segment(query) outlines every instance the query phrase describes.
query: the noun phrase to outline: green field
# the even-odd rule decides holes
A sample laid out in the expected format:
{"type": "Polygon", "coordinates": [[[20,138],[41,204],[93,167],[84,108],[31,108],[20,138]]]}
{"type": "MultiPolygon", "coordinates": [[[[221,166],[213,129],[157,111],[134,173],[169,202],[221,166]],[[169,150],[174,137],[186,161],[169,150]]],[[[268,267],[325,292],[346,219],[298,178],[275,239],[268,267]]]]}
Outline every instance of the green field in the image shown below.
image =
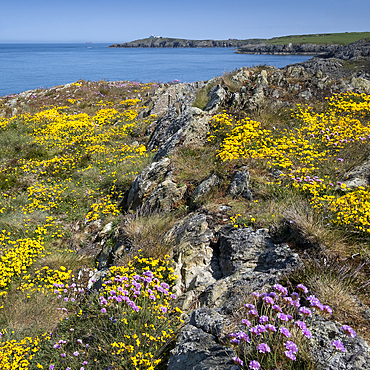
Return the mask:
{"type": "Polygon", "coordinates": [[[336,44],[347,45],[351,43],[361,39],[370,37],[370,32],[353,32],[347,33],[317,34],[307,35],[295,35],[279,37],[276,37],[266,40],[267,43],[272,45],[281,44],[287,44],[291,43],[296,44],[312,44],[310,43],[319,44],[336,44]]]}

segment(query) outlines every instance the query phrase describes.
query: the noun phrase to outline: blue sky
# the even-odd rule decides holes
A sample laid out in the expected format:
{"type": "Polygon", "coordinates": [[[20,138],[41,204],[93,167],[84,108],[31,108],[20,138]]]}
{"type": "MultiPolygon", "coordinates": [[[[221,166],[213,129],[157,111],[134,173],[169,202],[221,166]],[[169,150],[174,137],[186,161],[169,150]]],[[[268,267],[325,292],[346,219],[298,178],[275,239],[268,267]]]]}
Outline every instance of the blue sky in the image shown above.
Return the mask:
{"type": "Polygon", "coordinates": [[[304,0],[262,0],[258,1],[192,0],[130,0],[73,0],[0,0],[0,42],[98,42],[117,43],[147,37],[151,34],[190,39],[267,38],[288,35],[339,32],[370,31],[370,0],[364,0],[304,0]]]}

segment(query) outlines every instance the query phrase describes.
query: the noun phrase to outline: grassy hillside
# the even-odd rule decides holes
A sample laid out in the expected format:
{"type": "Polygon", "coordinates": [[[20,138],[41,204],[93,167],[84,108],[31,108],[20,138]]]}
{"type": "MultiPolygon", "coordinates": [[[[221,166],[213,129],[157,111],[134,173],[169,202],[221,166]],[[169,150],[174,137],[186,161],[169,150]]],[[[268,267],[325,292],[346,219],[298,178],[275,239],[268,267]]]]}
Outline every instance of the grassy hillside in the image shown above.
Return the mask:
{"type": "Polygon", "coordinates": [[[285,45],[290,43],[297,44],[335,44],[346,45],[364,38],[370,38],[370,32],[347,32],[345,33],[317,34],[307,35],[295,35],[271,38],[266,40],[267,43],[272,45],[279,44],[283,44],[285,45]]]}
{"type": "MultiPolygon", "coordinates": [[[[333,33],[323,34],[301,35],[292,35],[279,37],[275,37],[270,39],[255,39],[235,40],[241,42],[245,42],[245,44],[250,44],[265,43],[273,45],[280,44],[285,45],[290,43],[297,44],[333,44],[346,45],[364,38],[370,38],[370,32],[347,32],[345,33],[333,33]]],[[[162,37],[159,41],[164,41],[179,42],[186,41],[185,39],[162,37]]],[[[137,42],[144,43],[151,43],[157,39],[145,38],[137,40],[131,42],[135,43],[137,42]]],[[[228,40],[215,40],[218,41],[230,41],[228,40]]],[[[201,40],[191,40],[194,41],[203,41],[201,40]]]]}

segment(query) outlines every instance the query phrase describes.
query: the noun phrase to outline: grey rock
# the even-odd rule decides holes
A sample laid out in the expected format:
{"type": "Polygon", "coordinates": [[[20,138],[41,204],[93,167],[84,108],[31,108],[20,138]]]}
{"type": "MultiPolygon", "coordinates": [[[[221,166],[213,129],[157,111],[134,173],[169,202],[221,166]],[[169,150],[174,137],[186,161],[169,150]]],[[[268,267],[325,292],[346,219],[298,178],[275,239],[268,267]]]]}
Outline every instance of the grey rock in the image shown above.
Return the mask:
{"type": "Polygon", "coordinates": [[[234,197],[236,197],[240,195],[245,198],[251,200],[253,200],[252,194],[249,188],[249,181],[250,177],[249,172],[246,167],[242,167],[240,170],[236,171],[234,175],[227,191],[227,194],[231,195],[234,197]]]}
{"type": "MultiPolygon", "coordinates": [[[[175,263],[175,272],[178,277],[175,288],[177,295],[200,287],[204,287],[212,283],[220,276],[218,266],[213,263],[215,250],[211,247],[211,239],[215,236],[209,227],[206,215],[192,213],[174,225],[174,227],[164,236],[164,242],[174,245],[173,252],[173,259],[175,263]]],[[[190,303],[189,296],[183,298],[183,309],[190,303]],[[184,303],[187,299],[187,304],[184,303]]]]}
{"type": "Polygon", "coordinates": [[[361,186],[365,187],[370,185],[370,159],[368,159],[368,160],[353,169],[345,174],[343,177],[343,183],[345,183],[347,188],[351,189],[356,187],[361,186]]]}
{"type": "Polygon", "coordinates": [[[277,99],[281,96],[280,95],[279,90],[275,89],[273,92],[272,96],[277,99]]]}
{"type": "Polygon", "coordinates": [[[191,105],[195,99],[197,89],[200,87],[201,83],[184,83],[171,85],[166,88],[161,88],[157,89],[154,97],[152,98],[153,102],[153,107],[149,113],[152,114],[160,115],[164,113],[176,104],[184,109],[187,106],[191,106],[191,105]]]}
{"type": "Polygon", "coordinates": [[[209,94],[210,96],[210,100],[205,109],[205,111],[216,110],[220,105],[225,98],[226,97],[226,93],[225,89],[222,88],[221,85],[217,85],[211,90],[209,94]]]}
{"type": "Polygon", "coordinates": [[[256,90],[257,93],[261,92],[269,86],[269,83],[267,77],[267,72],[266,70],[262,70],[260,74],[258,76],[256,80],[257,87],[256,90]]]}
{"type": "Polygon", "coordinates": [[[220,230],[219,244],[220,242],[219,262],[222,273],[225,277],[242,269],[246,270],[262,272],[267,272],[271,270],[284,270],[288,271],[302,265],[302,263],[297,254],[292,252],[286,244],[281,244],[275,245],[270,237],[267,229],[261,229],[254,231],[250,228],[240,228],[231,230],[227,228],[225,234],[223,229],[220,230]]]}
{"type": "Polygon", "coordinates": [[[144,199],[146,199],[156,188],[164,179],[169,171],[170,161],[168,158],[163,159],[163,160],[153,163],[144,169],[137,177],[134,181],[129,191],[127,199],[127,207],[130,208],[135,209],[143,203],[144,199]]]}
{"type": "Polygon", "coordinates": [[[186,325],[181,331],[178,337],[176,346],[171,352],[168,367],[169,370],[207,370],[211,369],[216,370],[236,370],[237,368],[231,358],[236,355],[231,348],[225,347],[217,343],[215,337],[192,325],[186,325]]]}
{"type": "MultiPolygon", "coordinates": [[[[170,154],[182,145],[188,145],[196,147],[204,145],[207,139],[207,133],[210,127],[209,124],[210,116],[200,109],[192,106],[182,113],[178,118],[174,119],[162,137],[162,140],[154,160],[157,161],[170,154]]],[[[152,138],[155,134],[154,131],[152,138]]]]}
{"type": "Polygon", "coordinates": [[[173,258],[175,265],[175,273],[179,277],[176,283],[176,293],[179,297],[179,305],[185,310],[197,301],[209,307],[219,307],[227,311],[235,309],[243,298],[245,293],[251,290],[260,289],[267,285],[275,283],[282,274],[301,266],[302,263],[297,254],[292,252],[286,244],[274,244],[265,228],[255,232],[249,228],[235,228],[228,226],[223,227],[218,233],[218,242],[215,241],[215,234],[209,225],[210,217],[203,214],[193,213],[177,223],[165,236],[165,242],[174,245],[173,252],[173,258]]]}
{"type": "Polygon", "coordinates": [[[202,182],[198,186],[193,192],[191,195],[191,198],[193,202],[197,202],[201,197],[207,193],[215,186],[219,183],[219,179],[217,175],[216,174],[212,174],[212,175],[202,182]]]}
{"type": "Polygon", "coordinates": [[[101,289],[103,284],[104,279],[109,273],[109,269],[105,268],[100,270],[95,270],[93,274],[89,280],[87,285],[87,289],[91,290],[95,290],[97,291],[101,289]]]}
{"type": "Polygon", "coordinates": [[[171,179],[167,179],[158,185],[158,186],[150,196],[144,205],[144,209],[158,210],[168,212],[172,209],[173,204],[181,200],[187,188],[186,185],[179,187],[171,179]]]}
{"type": "Polygon", "coordinates": [[[353,76],[350,82],[354,89],[359,90],[357,91],[363,92],[369,94],[370,92],[370,81],[364,78],[358,77],[360,78],[357,78],[353,76]]]}
{"type": "Polygon", "coordinates": [[[298,94],[299,97],[307,100],[311,99],[312,95],[312,93],[308,90],[301,92],[298,94]]]}
{"type": "Polygon", "coordinates": [[[202,307],[193,311],[190,317],[190,324],[197,327],[201,329],[207,333],[215,335],[216,337],[220,337],[224,330],[224,328],[230,321],[228,317],[219,313],[213,309],[206,307],[202,307]]]}
{"type": "Polygon", "coordinates": [[[247,101],[245,105],[245,109],[250,111],[254,111],[259,109],[264,104],[265,100],[265,96],[263,91],[259,90],[257,90],[247,101]]]}
{"type": "Polygon", "coordinates": [[[233,76],[232,76],[231,80],[236,83],[241,83],[241,84],[248,80],[251,74],[253,73],[249,71],[249,70],[244,67],[243,67],[233,76]]]}
{"type": "Polygon", "coordinates": [[[351,369],[355,370],[370,369],[370,348],[366,342],[361,338],[357,336],[354,338],[349,337],[340,329],[341,325],[335,322],[329,321],[317,315],[316,315],[313,321],[311,330],[312,334],[312,338],[310,339],[311,353],[314,361],[322,365],[326,369],[332,370],[343,369],[351,369]],[[339,352],[332,356],[334,347],[329,344],[334,340],[341,340],[346,350],[345,352],[339,352]]]}
{"type": "Polygon", "coordinates": [[[157,149],[171,136],[179,129],[171,124],[178,118],[178,114],[175,107],[170,108],[159,120],[155,122],[155,126],[147,145],[148,150],[152,150],[157,149]]]}

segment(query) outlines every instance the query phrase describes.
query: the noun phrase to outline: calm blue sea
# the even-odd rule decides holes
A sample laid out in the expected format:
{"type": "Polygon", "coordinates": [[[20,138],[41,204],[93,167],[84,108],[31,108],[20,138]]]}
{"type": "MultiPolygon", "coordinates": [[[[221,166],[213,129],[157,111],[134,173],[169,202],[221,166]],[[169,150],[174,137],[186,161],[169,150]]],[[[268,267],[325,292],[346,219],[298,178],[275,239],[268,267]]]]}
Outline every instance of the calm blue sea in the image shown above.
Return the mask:
{"type": "Polygon", "coordinates": [[[221,48],[211,48],[193,49],[189,48],[169,49],[139,49],[107,48],[110,44],[0,44],[0,96],[16,93],[41,87],[47,88],[76,81],[80,79],[89,80],[134,80],[142,82],[168,82],[176,79],[182,82],[191,82],[201,80],[206,80],[226,72],[245,66],[265,64],[280,67],[310,59],[306,56],[241,55],[235,53],[233,49],[221,48]]]}

